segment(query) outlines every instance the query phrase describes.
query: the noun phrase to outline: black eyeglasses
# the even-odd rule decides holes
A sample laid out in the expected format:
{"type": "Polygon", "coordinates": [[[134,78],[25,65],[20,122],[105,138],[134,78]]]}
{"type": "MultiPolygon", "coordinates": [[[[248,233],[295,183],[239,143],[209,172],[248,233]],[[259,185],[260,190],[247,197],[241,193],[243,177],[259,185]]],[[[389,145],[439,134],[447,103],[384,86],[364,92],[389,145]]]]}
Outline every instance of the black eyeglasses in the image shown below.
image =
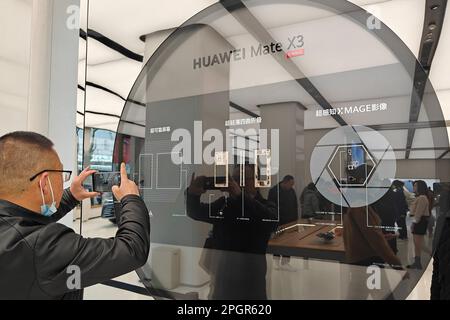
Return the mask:
{"type": "Polygon", "coordinates": [[[66,170],[43,170],[41,171],[30,178],[30,181],[32,181],[37,177],[43,173],[46,172],[58,172],[62,173],[63,179],[64,182],[68,182],[70,180],[72,173],[72,171],[66,170]]]}

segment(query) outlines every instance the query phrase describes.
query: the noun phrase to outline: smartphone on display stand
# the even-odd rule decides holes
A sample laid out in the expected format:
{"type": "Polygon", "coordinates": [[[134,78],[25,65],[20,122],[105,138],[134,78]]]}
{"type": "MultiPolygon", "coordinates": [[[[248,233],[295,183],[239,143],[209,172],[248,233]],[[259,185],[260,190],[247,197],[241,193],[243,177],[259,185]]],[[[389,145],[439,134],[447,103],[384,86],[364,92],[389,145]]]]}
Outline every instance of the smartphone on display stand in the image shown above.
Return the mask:
{"type": "Polygon", "coordinates": [[[259,188],[264,187],[271,187],[271,153],[269,149],[264,149],[262,150],[255,150],[255,187],[259,188]]]}
{"type": "Polygon", "coordinates": [[[216,152],[215,156],[214,171],[214,187],[217,188],[227,188],[228,186],[228,152],[216,152]]]}
{"type": "Polygon", "coordinates": [[[203,188],[206,190],[218,190],[223,189],[228,187],[229,180],[228,175],[228,152],[216,152],[214,160],[215,160],[214,165],[214,177],[205,177],[204,182],[203,188]]]}

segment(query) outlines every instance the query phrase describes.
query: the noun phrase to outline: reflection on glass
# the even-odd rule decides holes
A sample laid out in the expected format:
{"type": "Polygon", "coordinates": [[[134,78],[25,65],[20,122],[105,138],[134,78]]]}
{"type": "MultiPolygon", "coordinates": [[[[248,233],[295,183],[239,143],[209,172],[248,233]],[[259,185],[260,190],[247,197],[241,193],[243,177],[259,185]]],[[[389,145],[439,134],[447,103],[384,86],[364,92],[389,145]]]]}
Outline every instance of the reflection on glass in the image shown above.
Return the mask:
{"type": "Polygon", "coordinates": [[[242,190],[235,181],[239,181],[239,168],[234,169],[232,179],[227,190],[229,197],[221,197],[213,202],[201,203],[200,196],[207,191],[203,188],[205,177],[199,177],[193,180],[187,192],[187,198],[186,207],[188,216],[197,221],[205,222],[212,225],[212,230],[206,241],[204,262],[203,266],[211,277],[210,292],[210,299],[267,299],[266,286],[266,276],[267,268],[265,255],[271,233],[276,229],[276,206],[262,197],[254,182],[254,166],[246,165],[244,170],[246,175],[246,185],[242,190]]]}
{"type": "MultiPolygon", "coordinates": [[[[436,218],[449,200],[435,185],[447,180],[448,160],[438,160],[440,148],[448,147],[446,128],[430,121],[443,118],[439,103],[429,82],[422,102],[420,124],[429,139],[427,148],[417,147],[420,137],[409,117],[416,60],[411,52],[385,27],[375,34],[366,25],[367,12],[346,1],[321,2],[260,0],[243,2],[241,6],[228,7],[225,3],[214,4],[175,30],[143,66],[126,100],[120,117],[91,117],[85,130],[85,162],[102,171],[116,171],[120,162],[127,162],[127,172],[136,178],[141,194],[152,214],[152,246],[148,264],[138,272],[146,287],[163,291],[174,298],[227,299],[405,299],[424,272],[413,261],[418,255],[423,268],[431,260],[433,235],[439,228],[436,218]],[[423,180],[439,199],[428,203],[427,234],[417,238],[415,215],[421,193],[413,188],[415,180],[423,180]],[[227,154],[228,162],[218,161],[216,154],[227,154]],[[416,142],[408,146],[408,136],[415,136],[416,142]],[[310,13],[318,19],[307,19],[310,13]]],[[[114,233],[112,196],[104,194],[97,215],[106,218],[91,231],[108,234],[114,233]]],[[[144,37],[148,45],[154,40],[151,34],[144,37]]]]}

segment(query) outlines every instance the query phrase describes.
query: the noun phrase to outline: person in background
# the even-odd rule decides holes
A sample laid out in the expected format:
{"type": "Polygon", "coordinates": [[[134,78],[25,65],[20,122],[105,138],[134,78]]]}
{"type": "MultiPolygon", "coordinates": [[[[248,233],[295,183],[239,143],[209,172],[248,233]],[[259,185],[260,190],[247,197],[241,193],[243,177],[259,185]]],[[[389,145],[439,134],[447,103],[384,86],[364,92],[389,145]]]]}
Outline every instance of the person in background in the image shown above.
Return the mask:
{"type": "MultiPolygon", "coordinates": [[[[401,267],[401,263],[399,259],[394,253],[387,241],[381,229],[372,227],[373,226],[381,226],[381,220],[379,216],[372,206],[365,207],[350,207],[344,215],[343,224],[343,235],[346,251],[346,259],[348,263],[359,265],[368,266],[374,263],[387,263],[393,266],[401,267]]],[[[354,170],[353,175],[356,179],[356,183],[363,183],[367,174],[370,170],[365,168],[365,165],[361,165],[354,170]]]]}
{"type": "Polygon", "coordinates": [[[224,189],[229,195],[229,197],[224,196],[211,203],[205,203],[201,201],[201,197],[206,191],[204,187],[205,177],[192,175],[191,183],[186,193],[186,204],[187,216],[194,220],[212,224],[212,229],[208,249],[211,250],[207,269],[211,277],[209,298],[213,299],[254,300],[267,300],[266,281],[267,266],[266,253],[271,234],[276,230],[278,211],[274,203],[263,198],[255,184],[254,164],[245,164],[245,187],[240,187],[238,183],[240,176],[240,168],[236,166],[230,179],[228,188],[224,189]],[[244,213],[246,219],[241,219],[244,213]]]}
{"type": "Polygon", "coordinates": [[[414,191],[416,195],[416,199],[411,206],[410,214],[413,218],[412,228],[411,226],[413,236],[414,244],[414,262],[406,267],[413,269],[422,269],[421,259],[421,255],[424,243],[424,236],[427,232],[428,222],[430,214],[429,206],[428,191],[427,184],[422,180],[418,180],[414,182],[414,191]]]}
{"type": "Polygon", "coordinates": [[[433,269],[431,289],[431,300],[450,300],[450,215],[447,214],[446,218],[445,218],[443,227],[441,231],[437,246],[437,249],[433,257],[433,269]]]}
{"type": "Polygon", "coordinates": [[[403,181],[398,180],[394,180],[391,187],[393,200],[398,214],[398,220],[396,221],[399,228],[399,240],[408,240],[408,235],[406,223],[406,217],[409,210],[405,195],[403,191],[404,185],[403,181]]]}
{"type": "Polygon", "coordinates": [[[403,184],[403,192],[405,196],[409,210],[411,209],[411,205],[413,204],[415,200],[415,196],[414,193],[410,192],[406,186],[407,185],[403,184]]]}
{"type": "MultiPolygon", "coordinates": [[[[298,221],[298,207],[297,196],[294,188],[295,182],[293,175],[286,175],[279,184],[271,188],[268,195],[268,200],[274,203],[278,206],[280,215],[278,227],[282,227],[287,224],[298,221]]],[[[289,271],[296,271],[290,264],[290,257],[285,256],[281,257],[275,255],[276,267],[282,269],[289,271]]]]}
{"type": "Polygon", "coordinates": [[[300,197],[300,200],[302,212],[302,218],[314,218],[319,211],[320,211],[319,202],[319,198],[317,189],[314,183],[312,182],[305,187],[300,197]]]}
{"type": "Polygon", "coordinates": [[[279,184],[271,188],[268,195],[268,200],[276,204],[279,208],[280,215],[279,220],[279,225],[281,226],[298,220],[298,205],[296,192],[294,188],[295,182],[293,175],[286,175],[279,184]]]}
{"type": "Polygon", "coordinates": [[[121,204],[121,212],[118,221],[119,228],[114,238],[107,239],[93,238],[84,238],[65,225],[56,222],[73,209],[83,200],[97,196],[96,192],[89,192],[83,188],[83,181],[96,171],[86,168],[79,176],[74,178],[69,188],[63,190],[63,183],[70,180],[71,171],[63,170],[62,164],[50,140],[40,134],[29,132],[14,132],[0,138],[0,220],[0,299],[33,299],[40,300],[83,299],[83,288],[100,283],[130,272],[144,265],[147,261],[150,247],[150,220],[146,205],[140,197],[138,187],[126,177],[125,163],[121,167],[121,187],[115,186],[112,191],[121,204]]]}
{"type": "Polygon", "coordinates": [[[428,234],[429,238],[433,236],[433,232],[436,220],[434,216],[433,215],[432,211],[435,204],[435,195],[433,191],[429,186],[427,195],[429,203],[429,219],[427,227],[428,234]]]}
{"type": "MultiPolygon", "coordinates": [[[[400,216],[394,197],[394,191],[390,188],[380,199],[371,205],[380,218],[381,222],[382,230],[391,248],[396,255],[398,251],[397,244],[397,236],[395,230],[396,230],[395,226],[397,220],[398,221],[400,216]]],[[[390,181],[385,181],[382,185],[388,185],[390,181]]]]}
{"type": "Polygon", "coordinates": [[[439,203],[439,213],[436,224],[436,229],[433,242],[433,270],[431,290],[431,300],[450,300],[450,189],[448,184],[443,184],[440,192],[439,203]]]}
{"type": "Polygon", "coordinates": [[[440,236],[441,234],[447,218],[450,218],[450,183],[439,183],[439,193],[438,200],[436,204],[436,223],[434,235],[432,245],[432,252],[435,252],[440,240],[440,236]]]}
{"type": "MultiPolygon", "coordinates": [[[[385,263],[396,269],[403,270],[400,259],[395,254],[388,243],[387,238],[380,227],[382,224],[379,216],[372,206],[362,206],[360,207],[349,207],[343,216],[343,237],[345,249],[345,259],[348,264],[359,266],[368,267],[374,265],[384,266],[385,263]]],[[[358,291],[367,289],[365,281],[367,276],[364,271],[363,278],[358,277],[360,268],[351,268],[351,273],[349,285],[348,298],[352,298],[356,295],[359,299],[358,291]]],[[[352,174],[355,179],[355,184],[361,184],[367,179],[367,172],[371,171],[370,167],[366,165],[362,165],[353,170],[352,174]]],[[[381,286],[385,287],[390,285],[383,271],[382,274],[381,286]]],[[[361,190],[361,198],[366,196],[365,191],[361,190]]],[[[367,295],[371,294],[368,289],[367,295]]]]}

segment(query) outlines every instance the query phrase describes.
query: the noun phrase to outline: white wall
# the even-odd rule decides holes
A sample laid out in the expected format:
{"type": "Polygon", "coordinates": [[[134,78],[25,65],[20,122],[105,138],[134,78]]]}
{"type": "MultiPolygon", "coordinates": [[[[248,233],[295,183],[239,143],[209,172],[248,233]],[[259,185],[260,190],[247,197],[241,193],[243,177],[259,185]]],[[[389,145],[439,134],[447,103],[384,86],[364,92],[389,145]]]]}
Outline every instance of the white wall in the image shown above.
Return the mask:
{"type": "MultiPolygon", "coordinates": [[[[0,48],[0,135],[13,131],[22,130],[38,132],[50,138],[54,143],[65,169],[75,171],[76,147],[76,99],[78,64],[78,46],[79,30],[66,22],[73,21],[73,14],[77,10],[69,12],[69,7],[74,5],[79,7],[79,0],[1,0],[0,5],[0,36],[2,40],[0,48]]],[[[68,215],[62,222],[68,225],[72,225],[72,215],[68,215]]]]}
{"type": "Polygon", "coordinates": [[[27,128],[28,108],[28,95],[29,87],[28,83],[30,63],[31,24],[32,16],[32,0],[1,0],[0,5],[0,71],[0,136],[13,130],[23,130],[27,128]]]}

